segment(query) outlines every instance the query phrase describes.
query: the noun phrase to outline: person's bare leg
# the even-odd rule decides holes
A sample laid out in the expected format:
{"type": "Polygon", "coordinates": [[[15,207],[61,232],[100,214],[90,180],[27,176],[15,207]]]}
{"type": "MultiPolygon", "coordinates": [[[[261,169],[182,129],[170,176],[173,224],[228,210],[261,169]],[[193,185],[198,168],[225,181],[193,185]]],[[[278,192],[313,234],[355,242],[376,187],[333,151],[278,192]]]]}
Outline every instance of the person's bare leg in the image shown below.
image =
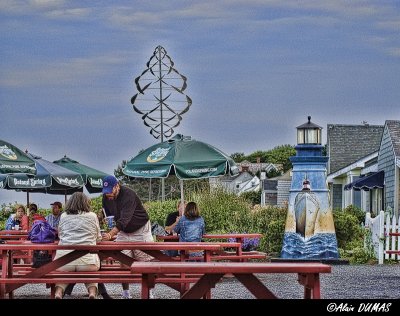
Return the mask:
{"type": "Polygon", "coordinates": [[[63,289],[61,287],[57,286],[56,285],[55,292],[55,299],[62,299],[63,297],[63,289]]]}
{"type": "Polygon", "coordinates": [[[97,296],[97,287],[95,286],[90,286],[89,288],[88,286],[89,299],[95,299],[97,296]]]}

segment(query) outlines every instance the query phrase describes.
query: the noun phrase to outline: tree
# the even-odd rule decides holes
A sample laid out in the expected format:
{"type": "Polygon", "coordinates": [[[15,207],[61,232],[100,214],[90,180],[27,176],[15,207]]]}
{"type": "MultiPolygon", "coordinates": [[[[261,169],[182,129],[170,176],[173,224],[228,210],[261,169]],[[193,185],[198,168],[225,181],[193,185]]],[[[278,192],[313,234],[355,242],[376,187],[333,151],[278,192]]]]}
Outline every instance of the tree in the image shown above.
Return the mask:
{"type": "Polygon", "coordinates": [[[273,149],[268,151],[266,155],[267,157],[267,161],[271,163],[277,164],[281,164],[283,167],[283,172],[285,172],[292,168],[292,165],[289,159],[291,156],[295,156],[296,155],[296,151],[294,147],[294,146],[286,144],[287,145],[282,145],[274,147],[273,149]]]}
{"type": "Polygon", "coordinates": [[[242,152],[237,152],[230,155],[230,156],[234,161],[238,163],[244,161],[246,157],[244,153],[242,152]]]}
{"type": "Polygon", "coordinates": [[[267,152],[259,150],[257,151],[256,151],[247,156],[246,159],[247,160],[252,163],[257,163],[257,158],[260,158],[260,162],[270,162],[266,160],[266,154],[267,152]]]}

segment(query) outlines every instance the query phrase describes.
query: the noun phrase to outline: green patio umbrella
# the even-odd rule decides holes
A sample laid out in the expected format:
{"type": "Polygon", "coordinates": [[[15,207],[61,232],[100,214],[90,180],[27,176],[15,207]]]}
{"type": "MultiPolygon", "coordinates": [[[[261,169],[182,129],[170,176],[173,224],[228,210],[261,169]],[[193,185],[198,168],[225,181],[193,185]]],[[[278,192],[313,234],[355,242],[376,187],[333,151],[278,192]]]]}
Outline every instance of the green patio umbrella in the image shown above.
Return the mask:
{"type": "Polygon", "coordinates": [[[37,173],[36,172],[35,161],[31,158],[26,155],[23,151],[9,143],[0,139],[0,175],[3,175],[0,180],[4,182],[6,177],[3,174],[24,173],[33,175],[37,173]]]}
{"type": "MultiPolygon", "coordinates": [[[[152,178],[164,178],[170,175],[176,175],[180,180],[189,179],[195,179],[215,177],[227,174],[232,175],[238,174],[238,168],[234,161],[227,155],[215,147],[206,143],[192,139],[190,136],[185,136],[178,134],[166,142],[156,144],[146,149],[128,161],[122,171],[125,175],[133,177],[152,178]]],[[[183,185],[181,180],[181,197],[183,201],[183,185]]]]}
{"type": "Polygon", "coordinates": [[[37,170],[37,174],[33,176],[22,173],[8,175],[6,186],[3,188],[27,192],[27,201],[29,205],[29,192],[37,193],[41,193],[61,195],[65,195],[65,202],[67,194],[71,194],[78,191],[82,191],[84,183],[82,176],[78,173],[46,160],[38,156],[31,154],[27,154],[27,156],[35,161],[37,170]]]}
{"type": "Polygon", "coordinates": [[[65,155],[64,157],[58,160],[54,161],[54,163],[68,169],[76,172],[80,174],[84,181],[86,189],[90,193],[98,193],[102,191],[103,179],[106,176],[108,176],[108,174],[85,165],[80,163],[77,161],[70,158],[65,155]]]}

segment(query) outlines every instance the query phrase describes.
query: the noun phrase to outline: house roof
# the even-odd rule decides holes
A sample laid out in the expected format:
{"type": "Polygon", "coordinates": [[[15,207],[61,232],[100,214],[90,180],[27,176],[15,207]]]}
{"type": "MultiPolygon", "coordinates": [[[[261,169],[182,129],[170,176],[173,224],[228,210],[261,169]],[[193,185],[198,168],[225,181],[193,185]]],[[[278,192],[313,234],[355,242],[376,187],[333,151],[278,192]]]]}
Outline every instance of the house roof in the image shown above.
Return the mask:
{"type": "Polygon", "coordinates": [[[239,167],[240,171],[242,171],[244,166],[247,170],[253,173],[255,173],[261,170],[262,171],[269,171],[272,169],[276,169],[274,170],[278,171],[282,169],[282,164],[264,163],[252,163],[246,160],[243,161],[235,164],[239,167]]]}
{"type": "Polygon", "coordinates": [[[396,157],[399,158],[400,158],[400,121],[391,120],[387,120],[385,123],[385,124],[388,128],[390,135],[394,151],[396,157]]]}
{"type": "Polygon", "coordinates": [[[327,147],[329,159],[329,173],[333,173],[353,163],[361,158],[366,156],[379,150],[382,135],[384,126],[378,125],[367,125],[369,124],[359,125],[327,124],[327,147]]]}

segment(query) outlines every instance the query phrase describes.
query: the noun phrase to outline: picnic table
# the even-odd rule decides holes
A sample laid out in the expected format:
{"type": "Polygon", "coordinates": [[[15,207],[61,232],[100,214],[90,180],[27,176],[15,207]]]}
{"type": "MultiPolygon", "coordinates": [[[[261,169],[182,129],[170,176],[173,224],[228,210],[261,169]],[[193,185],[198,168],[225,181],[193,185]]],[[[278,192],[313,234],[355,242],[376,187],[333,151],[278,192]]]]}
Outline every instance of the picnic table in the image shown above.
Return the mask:
{"type": "MultiPolygon", "coordinates": [[[[168,262],[134,262],[131,267],[132,273],[142,273],[142,290],[141,295],[143,299],[149,299],[149,290],[154,287],[160,274],[164,276],[173,273],[197,273],[202,276],[195,282],[193,286],[186,290],[181,297],[183,299],[195,299],[205,297],[222,277],[226,274],[233,274],[256,298],[265,299],[277,298],[275,294],[263,283],[259,280],[256,274],[284,273],[296,273],[298,276],[298,281],[304,288],[304,298],[312,298],[317,299],[321,298],[320,289],[320,273],[330,273],[332,268],[328,265],[317,263],[260,263],[238,262],[201,262],[197,263],[187,262],[174,263],[168,262]]],[[[179,277],[176,277],[175,281],[180,282],[179,277]]]]}
{"type": "MultiPolygon", "coordinates": [[[[104,282],[121,283],[129,281],[136,282],[141,281],[132,277],[129,270],[125,273],[119,270],[115,271],[109,269],[92,273],[87,272],[71,273],[56,271],[59,268],[88,253],[97,253],[102,260],[111,257],[123,264],[130,267],[135,260],[121,252],[123,250],[140,250],[160,261],[173,261],[175,259],[166,255],[161,251],[166,250],[180,250],[182,254],[181,261],[186,259],[185,253],[192,250],[199,251],[204,251],[204,261],[210,261],[211,251],[217,251],[223,247],[220,243],[164,242],[166,243],[148,242],[101,242],[96,245],[58,245],[57,242],[46,244],[37,244],[27,241],[23,241],[19,243],[11,242],[13,243],[0,244],[0,258],[2,259],[0,285],[0,298],[4,298],[7,293],[12,297],[12,292],[25,284],[34,283],[67,283],[104,282]],[[71,252],[36,269],[17,269],[18,265],[14,264],[13,259],[13,253],[17,251],[25,251],[44,250],[55,252],[57,250],[72,250],[71,252]]],[[[182,284],[187,281],[181,281],[181,285],[172,285],[173,288],[181,291],[188,286],[182,284]]],[[[52,289],[52,297],[54,293],[52,289]]]]}

